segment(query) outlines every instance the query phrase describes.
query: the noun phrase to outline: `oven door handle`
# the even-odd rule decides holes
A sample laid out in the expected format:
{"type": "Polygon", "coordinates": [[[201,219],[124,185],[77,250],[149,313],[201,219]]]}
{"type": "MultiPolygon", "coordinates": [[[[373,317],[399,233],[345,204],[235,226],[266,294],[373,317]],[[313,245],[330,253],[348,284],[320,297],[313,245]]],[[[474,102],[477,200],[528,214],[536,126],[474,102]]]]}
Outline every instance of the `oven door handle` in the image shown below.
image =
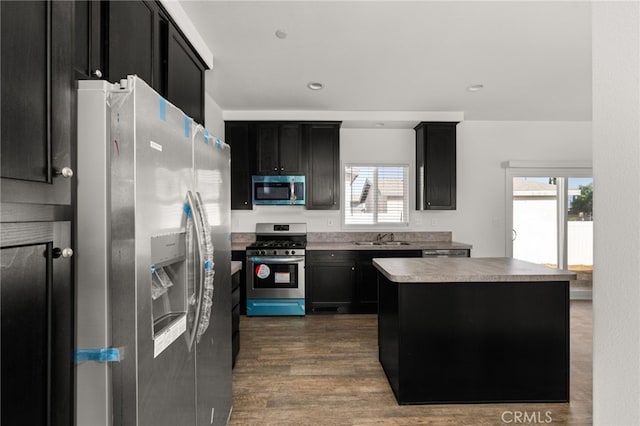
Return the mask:
{"type": "Polygon", "coordinates": [[[284,264],[287,263],[299,263],[304,262],[305,258],[304,256],[292,256],[288,257],[274,256],[253,256],[248,258],[250,262],[257,263],[284,264]]]}

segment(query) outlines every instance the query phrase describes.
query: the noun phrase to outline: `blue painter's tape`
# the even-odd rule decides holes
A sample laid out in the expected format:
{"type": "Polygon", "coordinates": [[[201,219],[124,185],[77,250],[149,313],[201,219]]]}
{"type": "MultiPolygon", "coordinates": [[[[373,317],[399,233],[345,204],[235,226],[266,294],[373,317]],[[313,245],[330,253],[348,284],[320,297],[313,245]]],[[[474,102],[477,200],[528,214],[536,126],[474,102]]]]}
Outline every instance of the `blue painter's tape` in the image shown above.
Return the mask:
{"type": "Polygon", "coordinates": [[[166,106],[167,100],[162,97],[160,97],[159,100],[160,100],[159,105],[159,114],[160,118],[162,121],[166,121],[166,106]]]}
{"type": "Polygon", "coordinates": [[[206,260],[204,265],[204,269],[207,271],[212,270],[215,263],[210,260],[206,260]]]}
{"type": "Polygon", "coordinates": [[[115,348],[102,348],[100,349],[80,349],[75,351],[74,358],[76,364],[82,362],[88,361],[107,362],[117,362],[121,361],[119,349],[115,348]]]}
{"type": "Polygon", "coordinates": [[[184,134],[185,138],[190,138],[191,136],[191,118],[185,115],[184,118],[184,134]]]}
{"type": "Polygon", "coordinates": [[[222,149],[222,141],[220,139],[216,138],[215,144],[218,149],[222,149]]]}
{"type": "Polygon", "coordinates": [[[151,274],[153,274],[156,270],[156,269],[155,265],[151,265],[151,274]]]}
{"type": "Polygon", "coordinates": [[[192,213],[191,209],[189,205],[185,203],[184,205],[183,203],[183,209],[187,217],[191,217],[192,213]]]}
{"type": "Polygon", "coordinates": [[[208,130],[204,130],[204,141],[207,145],[209,142],[210,135],[208,131],[208,130]]]}

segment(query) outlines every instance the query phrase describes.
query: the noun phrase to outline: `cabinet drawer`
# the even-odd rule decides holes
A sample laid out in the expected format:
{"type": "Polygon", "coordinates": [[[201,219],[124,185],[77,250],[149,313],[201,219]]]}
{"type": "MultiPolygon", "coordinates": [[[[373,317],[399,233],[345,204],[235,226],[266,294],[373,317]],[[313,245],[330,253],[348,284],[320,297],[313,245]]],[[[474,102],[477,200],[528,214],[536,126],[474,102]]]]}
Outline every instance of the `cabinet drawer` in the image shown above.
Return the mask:
{"type": "Polygon", "coordinates": [[[241,276],[240,276],[242,271],[238,271],[232,275],[231,285],[232,291],[235,291],[240,286],[241,282],[241,276]]]}
{"type": "Polygon", "coordinates": [[[240,348],[240,337],[239,332],[235,332],[237,333],[233,334],[232,341],[232,368],[235,367],[237,356],[239,352],[240,348]]]}
{"type": "Polygon", "coordinates": [[[308,251],[306,258],[308,263],[337,262],[351,262],[355,261],[356,257],[356,251],[334,251],[328,250],[326,251],[308,251]]]}
{"type": "Polygon", "coordinates": [[[232,313],[232,334],[238,332],[239,332],[240,313],[240,309],[239,305],[238,305],[233,308],[232,313]]]}
{"type": "Polygon", "coordinates": [[[234,289],[232,293],[232,305],[231,303],[232,308],[235,308],[240,302],[240,288],[238,287],[234,289]]]}

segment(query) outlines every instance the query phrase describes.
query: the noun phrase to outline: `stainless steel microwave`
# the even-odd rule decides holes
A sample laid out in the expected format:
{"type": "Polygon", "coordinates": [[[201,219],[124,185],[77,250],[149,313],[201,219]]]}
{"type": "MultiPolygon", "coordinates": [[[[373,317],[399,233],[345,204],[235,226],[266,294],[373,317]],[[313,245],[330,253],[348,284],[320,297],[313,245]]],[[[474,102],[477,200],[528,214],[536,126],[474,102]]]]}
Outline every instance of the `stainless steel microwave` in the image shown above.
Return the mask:
{"type": "Polygon", "coordinates": [[[305,205],[305,176],[252,176],[252,197],[254,205],[305,205]]]}

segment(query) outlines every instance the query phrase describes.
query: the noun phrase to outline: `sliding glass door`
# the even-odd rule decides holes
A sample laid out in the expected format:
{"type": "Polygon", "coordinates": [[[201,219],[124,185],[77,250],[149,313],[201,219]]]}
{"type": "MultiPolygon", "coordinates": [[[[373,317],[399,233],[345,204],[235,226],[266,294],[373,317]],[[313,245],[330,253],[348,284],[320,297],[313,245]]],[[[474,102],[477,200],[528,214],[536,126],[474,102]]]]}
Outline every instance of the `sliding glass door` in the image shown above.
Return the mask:
{"type": "Polygon", "coordinates": [[[507,215],[509,240],[507,244],[507,254],[515,258],[577,272],[579,277],[571,286],[572,293],[578,297],[590,297],[591,291],[593,263],[593,211],[592,207],[593,185],[590,169],[512,168],[507,168],[507,205],[511,207],[507,215]]]}

